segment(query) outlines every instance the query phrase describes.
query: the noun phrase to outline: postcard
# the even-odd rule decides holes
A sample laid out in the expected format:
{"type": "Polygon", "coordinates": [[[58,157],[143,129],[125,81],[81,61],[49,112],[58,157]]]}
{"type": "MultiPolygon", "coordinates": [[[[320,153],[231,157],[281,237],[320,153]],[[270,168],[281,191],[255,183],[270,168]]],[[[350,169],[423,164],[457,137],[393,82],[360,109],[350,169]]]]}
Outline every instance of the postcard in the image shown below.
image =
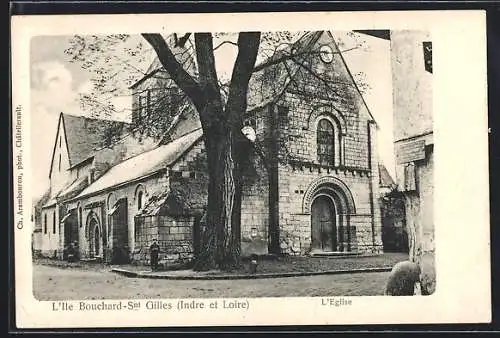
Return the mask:
{"type": "Polygon", "coordinates": [[[16,321],[19,328],[67,328],[379,324],[484,323],[491,321],[487,87],[485,13],[481,11],[415,11],[407,12],[333,12],[13,16],[12,21],[12,144],[16,321]]]}

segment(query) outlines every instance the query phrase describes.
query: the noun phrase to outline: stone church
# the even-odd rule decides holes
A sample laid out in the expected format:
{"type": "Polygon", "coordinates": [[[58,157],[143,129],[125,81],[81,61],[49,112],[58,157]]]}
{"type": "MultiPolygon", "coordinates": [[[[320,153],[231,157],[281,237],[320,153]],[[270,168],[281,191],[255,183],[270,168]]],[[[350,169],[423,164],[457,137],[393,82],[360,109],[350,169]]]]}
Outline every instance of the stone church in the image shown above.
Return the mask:
{"type": "MultiPolygon", "coordinates": [[[[331,33],[327,31],[307,33],[290,48],[300,56],[289,62],[279,62],[255,72],[250,82],[245,127],[254,133],[255,139],[248,164],[245,168],[241,218],[241,245],[243,255],[275,253],[292,255],[350,253],[378,253],[382,251],[381,223],[379,201],[379,171],[376,140],[377,126],[331,33]]],[[[148,249],[153,239],[157,239],[161,248],[160,259],[166,266],[189,263],[199,250],[199,234],[207,198],[208,177],[201,124],[193,108],[163,107],[172,110],[167,133],[159,140],[134,133],[134,120],[146,116],[156,95],[154,90],[169,80],[167,74],[156,61],[150,68],[147,75],[131,87],[133,98],[133,114],[131,123],[112,122],[61,113],[55,138],[50,171],[50,190],[39,206],[35,250],[47,255],[63,257],[64,248],[75,242],[81,259],[97,259],[111,263],[130,262],[148,263],[148,249]],[[107,137],[110,129],[118,130],[120,137],[107,137]]]]}

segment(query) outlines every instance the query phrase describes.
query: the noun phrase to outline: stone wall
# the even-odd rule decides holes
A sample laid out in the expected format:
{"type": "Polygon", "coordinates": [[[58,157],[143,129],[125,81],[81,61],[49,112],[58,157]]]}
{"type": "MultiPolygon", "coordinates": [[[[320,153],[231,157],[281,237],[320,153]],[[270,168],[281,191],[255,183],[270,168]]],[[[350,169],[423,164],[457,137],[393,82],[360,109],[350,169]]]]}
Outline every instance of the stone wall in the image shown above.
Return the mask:
{"type": "Polygon", "coordinates": [[[141,235],[137,238],[136,247],[141,249],[134,252],[133,261],[142,264],[150,265],[150,252],[149,248],[153,241],[153,239],[157,239],[160,247],[159,260],[159,265],[165,268],[170,268],[174,266],[188,266],[194,257],[193,232],[195,217],[150,216],[145,217],[139,217],[135,220],[141,223],[141,235]]]}
{"type": "Polygon", "coordinates": [[[250,156],[250,165],[244,173],[244,184],[242,198],[241,225],[241,251],[244,256],[248,256],[252,254],[264,254],[268,253],[268,238],[269,216],[269,190],[268,173],[262,159],[255,150],[250,156]]]}
{"type": "Polygon", "coordinates": [[[310,210],[304,210],[305,205],[306,200],[306,195],[311,186],[320,179],[327,179],[331,177],[344,183],[348,188],[352,196],[356,210],[355,214],[344,215],[342,220],[345,226],[351,226],[351,251],[377,253],[382,251],[381,232],[381,220],[375,217],[371,210],[370,201],[371,196],[369,184],[371,178],[367,172],[363,171],[331,170],[304,166],[297,168],[286,166],[281,166],[279,171],[280,205],[280,235],[282,252],[292,254],[304,254],[310,250],[311,238],[311,217],[310,210]],[[376,232],[373,237],[373,228],[376,232]]]}
{"type": "MultiPolygon", "coordinates": [[[[249,149],[249,160],[244,166],[243,179],[244,183],[242,197],[241,226],[241,246],[242,254],[246,256],[254,253],[259,254],[267,253],[268,246],[268,180],[264,160],[256,149],[249,149]]],[[[206,156],[203,141],[200,141],[192,148],[180,159],[172,167],[172,172],[178,173],[171,177],[171,186],[172,190],[177,189],[184,192],[191,197],[188,202],[193,210],[193,214],[198,214],[200,210],[206,206],[207,199],[208,179],[206,156]]],[[[252,148],[251,143],[248,147],[252,148]]]]}
{"type": "Polygon", "coordinates": [[[58,210],[57,206],[52,206],[54,207],[43,208],[41,213],[42,219],[42,228],[39,234],[39,245],[40,243],[39,251],[42,256],[49,257],[56,257],[58,254],[60,239],[60,231],[58,214],[58,210]],[[55,223],[55,233],[54,230],[54,221],[55,223]],[[47,222],[45,227],[45,218],[47,222]]]}
{"type": "Polygon", "coordinates": [[[362,252],[382,252],[380,209],[378,203],[379,189],[378,156],[376,140],[376,128],[361,96],[354,86],[347,85],[351,80],[341,60],[336,60],[338,71],[334,77],[340,80],[336,85],[338,90],[330,97],[324,98],[319,88],[306,88],[305,92],[288,89],[277,104],[287,108],[287,115],[280,115],[279,125],[280,151],[280,158],[285,159],[279,165],[279,184],[280,244],[282,252],[292,254],[304,254],[310,250],[311,236],[311,213],[303,211],[305,194],[315,181],[324,177],[334,177],[347,187],[354,201],[355,214],[343,215],[342,223],[346,228],[350,226],[350,250],[362,252]],[[326,118],[334,125],[335,137],[335,160],[332,166],[320,165],[317,158],[317,122],[322,118],[326,118]]]}
{"type": "Polygon", "coordinates": [[[284,99],[278,103],[288,108],[288,125],[280,131],[280,136],[286,142],[288,155],[292,158],[313,163],[318,163],[316,152],[316,145],[317,123],[320,118],[328,118],[334,126],[336,135],[335,153],[337,158],[334,165],[368,169],[368,145],[367,118],[358,112],[353,112],[359,103],[353,100],[348,101],[339,98],[337,102],[318,97],[311,102],[310,98],[304,97],[300,93],[287,92],[284,99]]]}

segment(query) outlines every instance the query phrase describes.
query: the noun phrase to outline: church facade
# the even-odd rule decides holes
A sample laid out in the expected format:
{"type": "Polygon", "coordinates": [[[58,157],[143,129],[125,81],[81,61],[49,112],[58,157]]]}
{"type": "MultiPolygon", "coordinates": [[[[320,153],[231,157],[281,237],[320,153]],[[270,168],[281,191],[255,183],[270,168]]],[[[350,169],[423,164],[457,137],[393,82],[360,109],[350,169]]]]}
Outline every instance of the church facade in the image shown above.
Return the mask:
{"type": "MultiPolygon", "coordinates": [[[[274,64],[254,73],[249,86],[248,105],[244,120],[245,128],[255,133],[255,141],[249,144],[249,160],[245,167],[241,216],[241,247],[243,255],[273,253],[294,255],[342,253],[379,253],[383,250],[379,198],[379,170],[376,139],[377,127],[331,33],[326,32],[309,32],[292,46],[302,57],[298,60],[274,64]]],[[[88,141],[98,137],[85,127],[85,123],[102,124],[101,120],[93,120],[61,114],[59,131],[55,141],[51,172],[51,193],[41,208],[39,250],[43,253],[62,257],[65,246],[77,241],[80,258],[96,258],[115,263],[134,261],[148,264],[149,246],[155,238],[160,246],[160,262],[166,265],[189,264],[199,251],[199,238],[207,197],[208,175],[201,125],[193,108],[170,113],[172,117],[166,136],[160,142],[130,133],[103,147],[88,141]],[[77,119],[85,131],[79,134],[68,132],[67,121],[77,119]],[[90,145],[86,147],[70,146],[81,143],[90,145]]],[[[133,119],[147,113],[150,102],[154,102],[154,88],[162,87],[165,77],[147,76],[133,86],[133,119]]],[[[162,71],[152,68],[150,74],[162,71]]],[[[114,127],[127,129],[127,124],[114,127]]]]}

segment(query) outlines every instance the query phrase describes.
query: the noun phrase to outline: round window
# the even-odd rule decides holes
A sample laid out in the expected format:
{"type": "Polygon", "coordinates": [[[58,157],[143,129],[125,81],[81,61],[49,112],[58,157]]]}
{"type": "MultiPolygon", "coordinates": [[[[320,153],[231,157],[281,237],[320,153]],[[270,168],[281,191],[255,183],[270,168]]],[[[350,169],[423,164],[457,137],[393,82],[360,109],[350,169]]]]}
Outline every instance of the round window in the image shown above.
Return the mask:
{"type": "Polygon", "coordinates": [[[333,55],[334,55],[333,51],[331,47],[327,45],[323,45],[320,49],[320,57],[323,62],[328,63],[332,62],[333,60],[333,55]]]}

